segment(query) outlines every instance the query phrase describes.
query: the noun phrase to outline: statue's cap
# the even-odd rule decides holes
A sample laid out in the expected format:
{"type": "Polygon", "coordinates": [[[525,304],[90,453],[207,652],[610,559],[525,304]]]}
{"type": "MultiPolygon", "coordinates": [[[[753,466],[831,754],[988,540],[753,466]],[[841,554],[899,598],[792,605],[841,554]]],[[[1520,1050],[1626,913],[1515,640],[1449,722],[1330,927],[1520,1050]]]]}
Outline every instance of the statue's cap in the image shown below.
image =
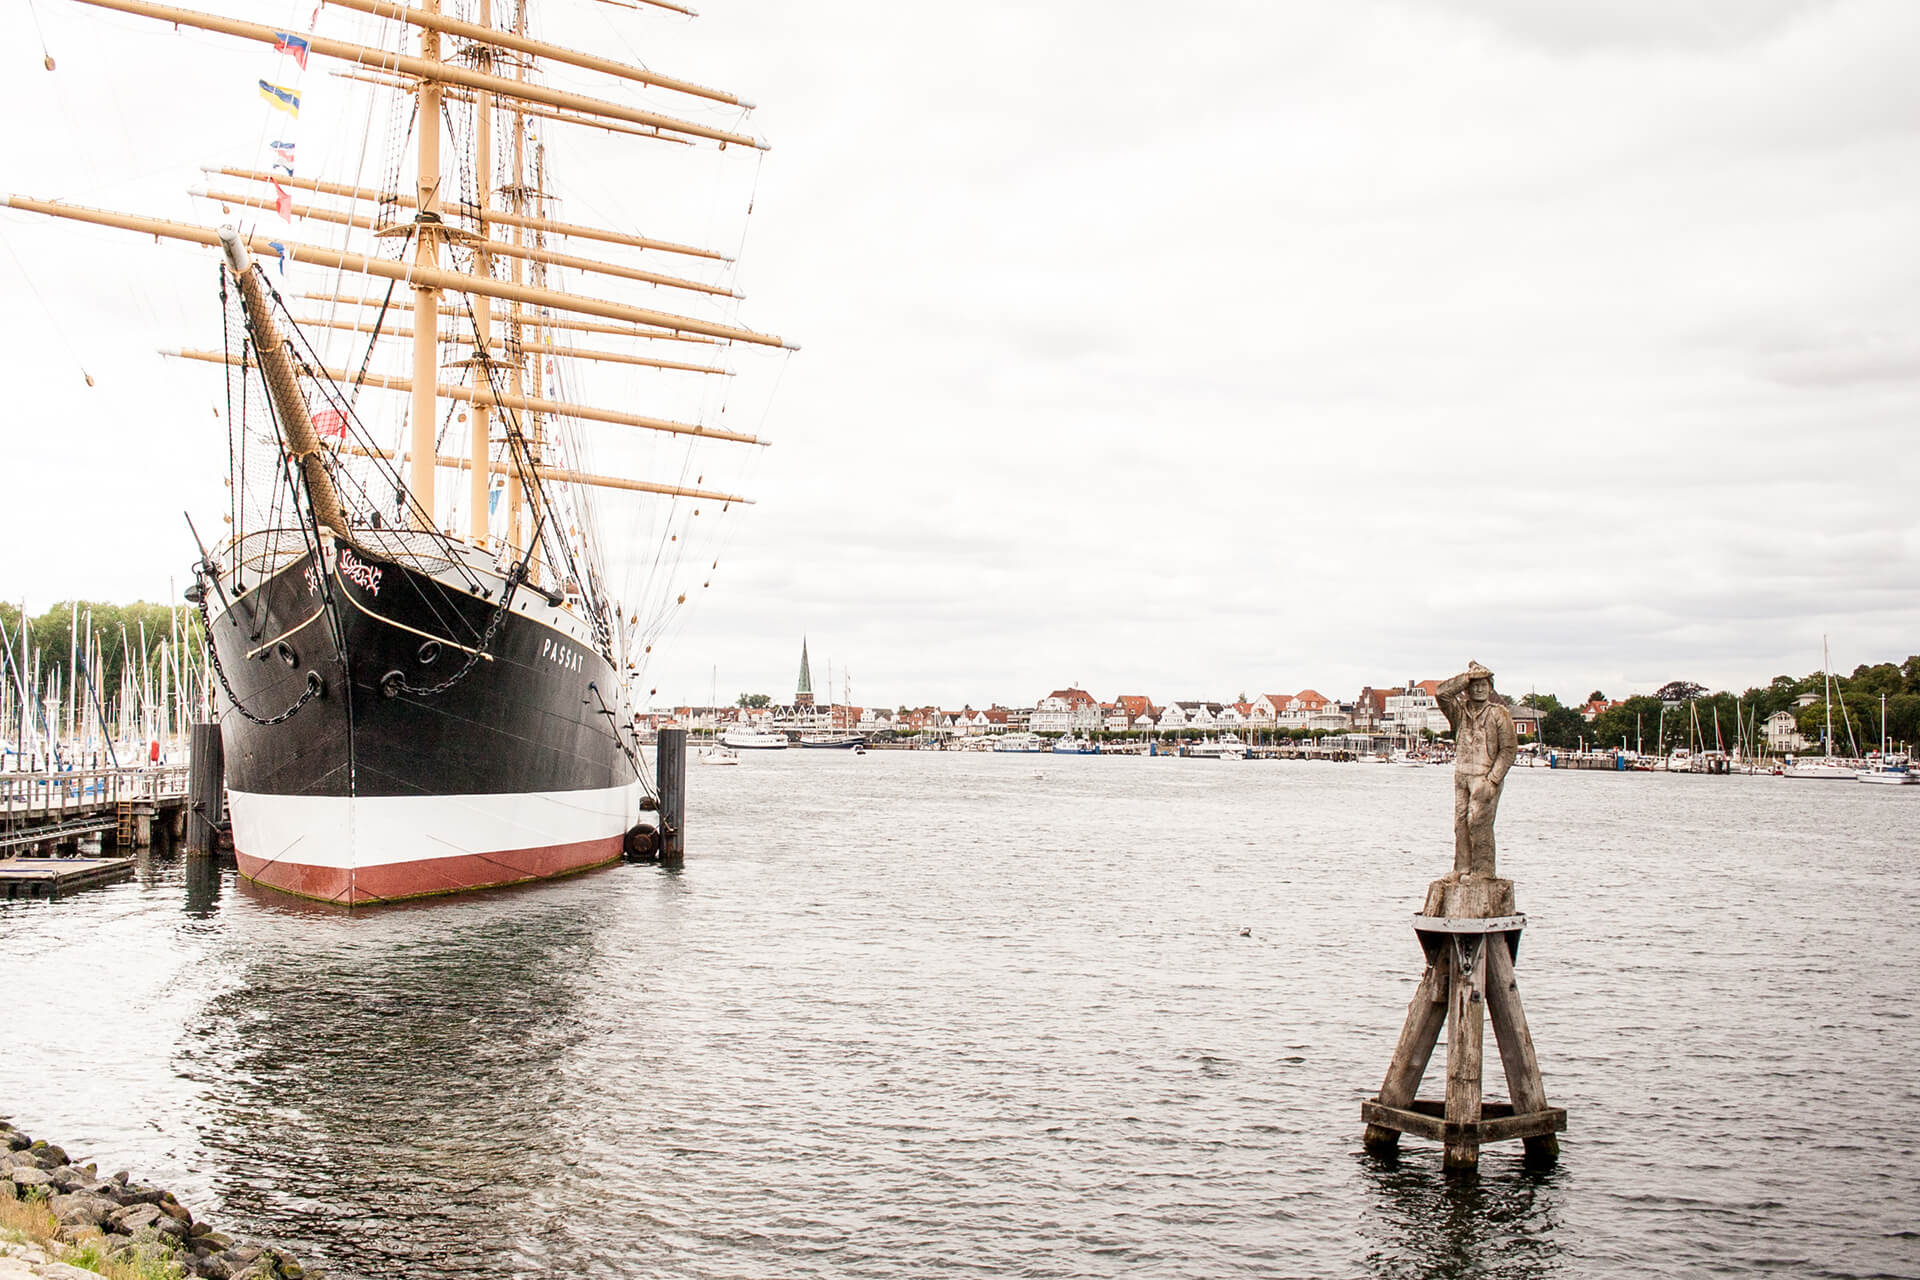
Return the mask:
{"type": "Polygon", "coordinates": [[[1491,681],[1494,675],[1492,671],[1476,661],[1470,661],[1467,668],[1466,673],[1470,680],[1484,678],[1491,681]]]}

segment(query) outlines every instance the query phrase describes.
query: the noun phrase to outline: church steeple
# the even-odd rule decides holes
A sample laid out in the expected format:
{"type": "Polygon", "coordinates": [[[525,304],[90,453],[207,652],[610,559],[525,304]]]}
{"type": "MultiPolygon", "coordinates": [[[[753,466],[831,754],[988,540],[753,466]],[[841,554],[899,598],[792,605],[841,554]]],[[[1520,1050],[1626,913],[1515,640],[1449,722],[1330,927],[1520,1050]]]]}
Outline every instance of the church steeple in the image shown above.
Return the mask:
{"type": "Polygon", "coordinates": [[[803,636],[803,642],[797,690],[794,702],[795,708],[810,708],[814,706],[814,702],[806,640],[803,636]]]}

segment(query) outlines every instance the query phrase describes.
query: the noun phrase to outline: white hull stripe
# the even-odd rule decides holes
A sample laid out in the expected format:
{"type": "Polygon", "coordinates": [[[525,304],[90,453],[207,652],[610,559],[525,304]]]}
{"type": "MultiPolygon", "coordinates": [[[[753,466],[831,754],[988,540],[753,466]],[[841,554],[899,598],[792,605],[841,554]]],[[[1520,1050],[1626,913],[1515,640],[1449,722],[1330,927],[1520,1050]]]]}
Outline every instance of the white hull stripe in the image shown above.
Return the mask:
{"type": "Polygon", "coordinates": [[[235,791],[228,794],[236,848],[267,863],[353,869],[529,848],[569,845],[623,834],[637,821],[640,784],[636,781],[625,786],[595,790],[502,794],[356,797],[270,795],[235,791]]]}

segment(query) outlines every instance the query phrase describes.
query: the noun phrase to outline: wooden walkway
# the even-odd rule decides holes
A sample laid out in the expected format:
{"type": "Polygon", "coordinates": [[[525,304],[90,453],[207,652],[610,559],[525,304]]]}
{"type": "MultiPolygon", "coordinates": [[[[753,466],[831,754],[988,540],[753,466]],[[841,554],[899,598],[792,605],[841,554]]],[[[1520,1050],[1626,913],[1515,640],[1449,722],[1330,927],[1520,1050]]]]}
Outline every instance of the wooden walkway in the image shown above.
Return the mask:
{"type": "Polygon", "coordinates": [[[114,842],[122,847],[148,844],[155,820],[175,821],[187,804],[188,769],[186,765],[131,768],[102,768],[31,772],[0,772],[0,853],[44,844],[65,845],[93,833],[114,832],[114,842]]]}
{"type": "Polygon", "coordinates": [[[0,860],[0,898],[33,897],[52,897],[64,892],[125,879],[134,873],[136,860],[129,857],[88,858],[80,857],[52,858],[25,857],[0,860]]]}

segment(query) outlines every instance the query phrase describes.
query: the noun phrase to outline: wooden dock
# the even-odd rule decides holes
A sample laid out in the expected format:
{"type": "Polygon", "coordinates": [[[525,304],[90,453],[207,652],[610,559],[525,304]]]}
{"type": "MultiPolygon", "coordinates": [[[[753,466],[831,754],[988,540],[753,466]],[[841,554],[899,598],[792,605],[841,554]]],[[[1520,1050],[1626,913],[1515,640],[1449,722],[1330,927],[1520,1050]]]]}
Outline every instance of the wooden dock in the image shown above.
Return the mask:
{"type": "Polygon", "coordinates": [[[131,877],[137,861],[130,857],[17,857],[0,860],[0,897],[55,897],[78,889],[116,882],[131,877]]]}
{"type": "Polygon", "coordinates": [[[0,854],[46,846],[48,851],[75,844],[82,836],[112,831],[114,844],[123,848],[149,845],[157,823],[165,830],[183,826],[188,798],[188,769],[187,765],[131,768],[103,768],[0,773],[0,854]]]}

